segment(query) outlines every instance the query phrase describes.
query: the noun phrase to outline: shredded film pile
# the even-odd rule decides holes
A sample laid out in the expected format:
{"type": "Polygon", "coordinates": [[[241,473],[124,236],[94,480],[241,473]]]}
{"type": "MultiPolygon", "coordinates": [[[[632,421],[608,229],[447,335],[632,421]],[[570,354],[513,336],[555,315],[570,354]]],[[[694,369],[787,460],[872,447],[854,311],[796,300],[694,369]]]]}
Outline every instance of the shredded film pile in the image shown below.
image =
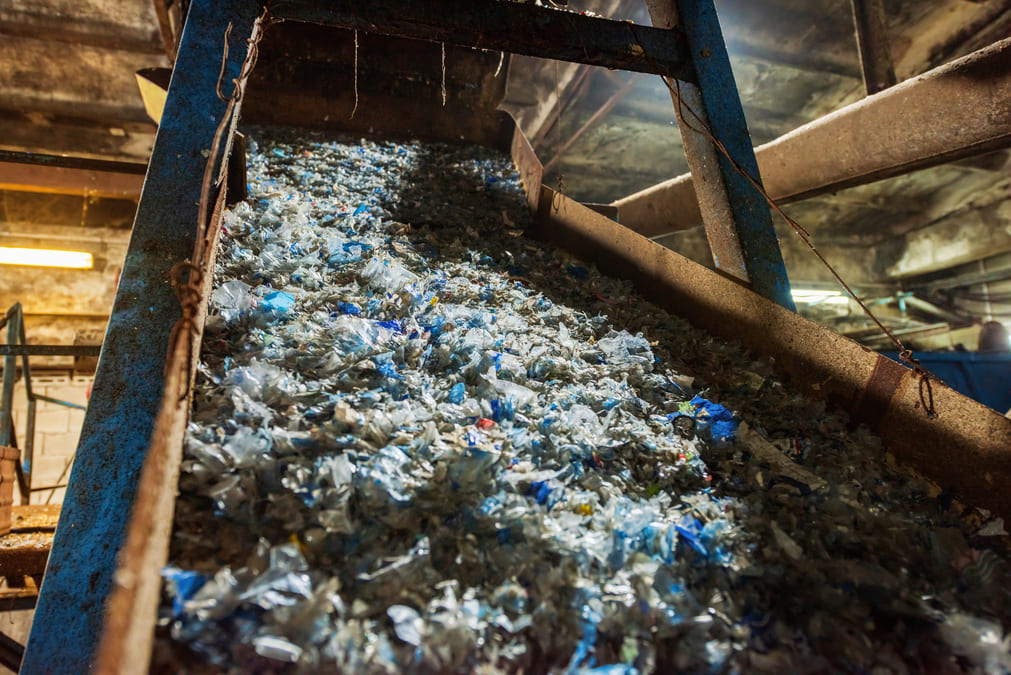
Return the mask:
{"type": "Polygon", "coordinates": [[[778,383],[769,363],[756,362],[636,296],[631,287],[522,235],[531,219],[509,157],[477,147],[328,138],[258,130],[250,154],[250,198],[225,214],[185,453],[153,668],[164,672],[525,673],[876,673],[1010,672],[1011,566],[1003,521],[962,506],[891,464],[876,438],[778,383]]]}

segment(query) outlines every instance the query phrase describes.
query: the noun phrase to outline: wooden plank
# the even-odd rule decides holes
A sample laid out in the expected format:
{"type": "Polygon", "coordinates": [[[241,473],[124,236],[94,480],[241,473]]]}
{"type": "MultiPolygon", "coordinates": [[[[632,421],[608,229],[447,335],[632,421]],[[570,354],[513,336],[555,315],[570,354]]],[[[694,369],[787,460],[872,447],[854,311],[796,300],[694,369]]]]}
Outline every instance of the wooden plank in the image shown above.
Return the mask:
{"type": "Polygon", "coordinates": [[[63,194],[82,194],[99,197],[137,199],[142,188],[146,164],[133,163],[0,150],[0,189],[63,194]]]}
{"type": "MultiPolygon", "coordinates": [[[[52,546],[53,538],[61,509],[60,505],[14,505],[12,509],[12,528],[10,533],[0,537],[0,577],[42,576],[45,571],[47,560],[52,546]]],[[[32,591],[32,597],[36,596],[38,591],[32,591]]]]}
{"type": "Polygon", "coordinates": [[[55,530],[61,510],[61,505],[56,504],[48,505],[14,505],[12,511],[12,532],[22,532],[30,530],[55,530]]]}
{"type": "Polygon", "coordinates": [[[88,45],[104,49],[134,52],[144,54],[159,54],[161,50],[155,36],[149,31],[143,34],[129,26],[86,19],[80,13],[76,16],[56,16],[39,13],[20,12],[16,10],[0,11],[0,34],[14,36],[32,38],[49,42],[61,42],[88,45]]]}

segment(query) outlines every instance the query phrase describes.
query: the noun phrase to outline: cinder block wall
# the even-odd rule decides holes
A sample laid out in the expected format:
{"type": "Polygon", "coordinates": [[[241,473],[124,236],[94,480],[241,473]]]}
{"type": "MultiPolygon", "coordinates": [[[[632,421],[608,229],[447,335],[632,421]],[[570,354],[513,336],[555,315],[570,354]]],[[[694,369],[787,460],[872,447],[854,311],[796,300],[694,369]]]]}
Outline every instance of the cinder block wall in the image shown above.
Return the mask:
{"type": "MultiPolygon", "coordinates": [[[[76,448],[84,418],[84,411],[38,400],[36,407],[35,441],[32,476],[33,487],[43,487],[66,483],[70,474],[70,467],[76,448]]],[[[83,406],[87,406],[87,397],[94,377],[32,374],[32,385],[35,393],[83,406]]],[[[16,384],[13,410],[14,422],[18,446],[24,450],[27,418],[27,399],[23,380],[16,384]]],[[[32,504],[62,503],[65,489],[61,488],[52,492],[48,491],[33,493],[32,504]]],[[[14,504],[20,504],[20,495],[15,485],[14,504]]]]}

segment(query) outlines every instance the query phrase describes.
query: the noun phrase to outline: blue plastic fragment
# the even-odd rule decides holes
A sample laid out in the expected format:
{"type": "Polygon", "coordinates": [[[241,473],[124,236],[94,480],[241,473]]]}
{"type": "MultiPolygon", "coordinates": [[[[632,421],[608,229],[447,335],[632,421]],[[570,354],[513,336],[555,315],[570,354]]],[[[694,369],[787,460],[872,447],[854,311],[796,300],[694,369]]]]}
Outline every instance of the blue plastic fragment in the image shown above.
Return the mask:
{"type": "MultiPolygon", "coordinates": [[[[580,667],[594,649],[597,639],[597,626],[603,617],[589,605],[585,604],[582,609],[581,623],[582,629],[582,637],[569,662],[565,671],[566,675],[575,675],[581,671],[580,667]]],[[[590,658],[590,667],[595,666],[595,659],[590,658]]],[[[588,595],[583,588],[578,595],[588,595]]]]}
{"type": "Polygon", "coordinates": [[[398,333],[402,333],[403,331],[402,324],[397,320],[389,320],[385,321],[378,321],[376,322],[378,326],[394,331],[398,333]]]}
{"type": "Polygon", "coordinates": [[[459,404],[463,402],[466,394],[466,388],[463,382],[457,382],[451,389],[447,397],[447,399],[450,403],[459,404]]]}
{"type": "Polygon", "coordinates": [[[265,295],[260,305],[262,309],[277,315],[285,315],[289,313],[294,306],[295,300],[293,296],[285,292],[279,291],[274,291],[265,295]]]}
{"type": "Polygon", "coordinates": [[[339,302],[336,307],[337,311],[343,314],[351,315],[353,316],[361,314],[361,310],[358,306],[353,303],[347,302],[339,302]]]}
{"type": "Polygon", "coordinates": [[[736,435],[740,422],[732,411],[721,405],[714,403],[697,395],[689,403],[695,409],[692,415],[681,412],[672,413],[667,416],[670,420],[680,417],[692,417],[696,422],[699,433],[713,442],[722,443],[733,440],[736,435]]]}
{"type": "Polygon", "coordinates": [[[552,492],[552,488],[544,481],[536,481],[531,484],[531,493],[535,498],[538,504],[544,504],[548,499],[552,492]]]}
{"type": "Polygon", "coordinates": [[[399,380],[405,380],[404,376],[399,373],[394,363],[390,362],[378,362],[376,365],[378,371],[386,377],[399,380]]]}
{"type": "Polygon", "coordinates": [[[206,583],[207,578],[198,573],[169,566],[162,569],[162,575],[175,591],[173,598],[173,616],[179,616],[184,610],[185,603],[195,595],[206,583]]]}
{"type": "Polygon", "coordinates": [[[574,278],[582,280],[587,278],[589,274],[589,270],[585,267],[573,264],[568,264],[565,270],[574,278]]]}
{"type": "Polygon", "coordinates": [[[686,516],[675,526],[679,535],[696,551],[703,556],[707,555],[707,551],[705,545],[701,542],[702,527],[701,522],[690,516],[686,516]]]}
{"type": "Polygon", "coordinates": [[[357,216],[367,212],[369,208],[367,204],[361,204],[355,210],[352,215],[357,216]]]}
{"type": "Polygon", "coordinates": [[[731,555],[719,542],[719,537],[725,532],[731,529],[730,523],[724,519],[718,519],[708,523],[703,527],[700,535],[700,539],[703,545],[707,548],[709,561],[713,563],[726,565],[730,563],[732,559],[731,555]]]}
{"type": "Polygon", "coordinates": [[[504,420],[513,420],[515,417],[515,403],[512,399],[507,397],[506,399],[494,399],[490,401],[490,405],[492,413],[492,419],[497,422],[504,420]]]}

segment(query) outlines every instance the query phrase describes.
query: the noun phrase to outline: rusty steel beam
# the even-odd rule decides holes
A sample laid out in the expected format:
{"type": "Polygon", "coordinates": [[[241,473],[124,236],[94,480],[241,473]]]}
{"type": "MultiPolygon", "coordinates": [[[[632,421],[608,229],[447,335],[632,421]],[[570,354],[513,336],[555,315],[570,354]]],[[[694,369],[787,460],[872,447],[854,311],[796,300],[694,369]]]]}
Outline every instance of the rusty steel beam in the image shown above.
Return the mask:
{"type": "Polygon", "coordinates": [[[276,0],[270,7],[275,18],[329,25],[375,33],[512,53],[633,71],[659,74],[687,81],[695,81],[695,74],[684,41],[672,40],[667,32],[656,28],[525,3],[496,0],[442,0],[423,2],[412,0],[376,0],[366,3],[355,0],[333,0],[323,3],[307,0],[276,0]]]}
{"type": "MultiPolygon", "coordinates": [[[[1011,37],[820,118],[755,150],[764,185],[775,200],[785,203],[868,183],[1011,146],[1011,37]]],[[[691,176],[685,174],[614,202],[623,224],[644,235],[653,237],[702,225],[691,176]]]]}
{"type": "Polygon", "coordinates": [[[98,160],[31,153],[0,151],[0,189],[61,194],[84,194],[92,196],[135,200],[139,198],[146,168],[145,164],[98,160]]]}
{"type": "Polygon", "coordinates": [[[883,0],[851,0],[852,11],[859,55],[866,92],[870,96],[897,83],[890,47],[885,18],[883,0]]]}
{"type": "MultiPolygon", "coordinates": [[[[670,92],[684,151],[691,173],[703,189],[692,194],[704,225],[712,256],[718,268],[744,283],[751,281],[724,175],[721,170],[717,148],[710,139],[695,128],[711,126],[699,86],[680,85],[678,93],[670,92]],[[694,111],[697,118],[693,123],[685,119],[683,110],[694,111]]],[[[676,3],[671,0],[647,0],[647,7],[654,26],[674,29],[678,22],[676,3]]],[[[619,208],[619,223],[622,216],[619,208]]]]}

